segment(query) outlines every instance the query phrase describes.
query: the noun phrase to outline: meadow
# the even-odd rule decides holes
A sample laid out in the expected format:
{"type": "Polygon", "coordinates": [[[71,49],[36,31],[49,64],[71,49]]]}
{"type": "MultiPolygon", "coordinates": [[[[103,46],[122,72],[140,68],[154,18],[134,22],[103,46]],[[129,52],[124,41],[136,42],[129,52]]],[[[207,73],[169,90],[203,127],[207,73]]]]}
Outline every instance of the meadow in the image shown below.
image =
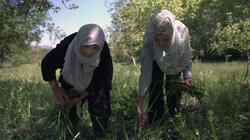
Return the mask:
{"type": "MultiPolygon", "coordinates": [[[[195,98],[187,94],[183,93],[180,112],[174,117],[161,126],[157,125],[151,126],[147,124],[143,127],[138,127],[137,122],[136,110],[138,91],[138,80],[140,73],[139,65],[135,66],[127,63],[114,63],[113,86],[111,92],[111,107],[112,111],[111,115],[106,139],[120,140],[123,139],[143,140],[160,139],[170,139],[171,135],[177,134],[177,139],[184,140],[196,139],[201,140],[205,139],[242,140],[250,139],[250,84],[250,76],[249,74],[246,81],[242,81],[246,72],[246,62],[232,62],[224,63],[222,62],[212,63],[198,62],[193,62],[193,79],[192,84],[199,89],[200,92],[204,93],[206,99],[203,103],[204,109],[195,98]]],[[[42,130],[39,126],[46,115],[49,109],[56,105],[56,101],[48,83],[42,80],[41,73],[40,63],[34,63],[21,65],[14,67],[12,66],[0,67],[0,122],[1,126],[0,133],[0,139],[5,140],[11,139],[26,140],[39,140],[54,139],[53,134],[54,129],[49,127],[42,130]]],[[[89,125],[90,121],[86,102],[83,106],[83,115],[79,127],[80,136],[76,139],[93,139],[93,134],[92,129],[89,125]]]]}

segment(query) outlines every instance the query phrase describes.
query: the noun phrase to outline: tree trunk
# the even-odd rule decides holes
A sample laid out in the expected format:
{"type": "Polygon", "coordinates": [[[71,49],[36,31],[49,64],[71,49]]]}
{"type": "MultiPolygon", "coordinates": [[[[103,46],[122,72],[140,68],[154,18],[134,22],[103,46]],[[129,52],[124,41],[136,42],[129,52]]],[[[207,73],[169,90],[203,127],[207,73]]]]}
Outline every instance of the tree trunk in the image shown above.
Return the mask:
{"type": "Polygon", "coordinates": [[[131,56],[131,57],[133,61],[134,66],[136,66],[136,61],[135,57],[131,56]]]}
{"type": "Polygon", "coordinates": [[[134,67],[135,65],[136,67],[136,60],[134,56],[126,54],[128,57],[132,59],[134,67]]]}
{"type": "Polygon", "coordinates": [[[226,63],[227,63],[229,59],[232,55],[230,54],[226,55],[225,54],[225,59],[226,63]]]}
{"type": "Polygon", "coordinates": [[[247,51],[247,61],[248,59],[247,63],[248,61],[247,66],[247,70],[245,75],[244,80],[247,84],[248,80],[247,79],[249,68],[250,62],[250,58],[249,51],[247,51]]]}
{"type": "Polygon", "coordinates": [[[135,65],[136,67],[136,61],[135,57],[131,55],[131,56],[127,54],[126,54],[128,57],[132,59],[134,67],[135,65]]]}

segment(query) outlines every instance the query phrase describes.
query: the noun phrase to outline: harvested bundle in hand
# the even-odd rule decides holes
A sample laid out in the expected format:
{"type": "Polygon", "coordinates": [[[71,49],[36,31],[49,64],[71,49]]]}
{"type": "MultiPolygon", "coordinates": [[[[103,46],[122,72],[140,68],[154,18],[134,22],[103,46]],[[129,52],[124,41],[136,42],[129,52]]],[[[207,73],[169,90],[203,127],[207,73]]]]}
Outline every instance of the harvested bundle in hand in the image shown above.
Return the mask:
{"type": "Polygon", "coordinates": [[[72,135],[73,137],[73,131],[72,133],[73,127],[72,123],[69,119],[69,110],[66,106],[56,105],[55,107],[50,110],[49,110],[48,114],[45,118],[42,124],[42,127],[45,128],[51,127],[54,128],[55,131],[54,136],[58,138],[59,139],[66,139],[67,134],[68,135],[72,135]]]}
{"type": "Polygon", "coordinates": [[[185,92],[192,96],[193,97],[197,98],[201,105],[204,107],[203,104],[205,100],[205,97],[203,93],[199,91],[199,89],[195,87],[194,86],[187,83],[182,80],[178,80],[178,84],[180,88],[180,85],[185,88],[185,92]]]}

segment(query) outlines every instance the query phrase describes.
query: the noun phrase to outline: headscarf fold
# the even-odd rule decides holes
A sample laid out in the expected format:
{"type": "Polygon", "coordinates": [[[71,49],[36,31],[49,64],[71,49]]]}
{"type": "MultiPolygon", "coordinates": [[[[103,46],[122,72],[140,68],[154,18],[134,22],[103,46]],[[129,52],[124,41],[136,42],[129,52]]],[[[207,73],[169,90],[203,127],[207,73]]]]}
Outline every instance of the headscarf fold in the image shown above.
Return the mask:
{"type": "Polygon", "coordinates": [[[83,92],[89,85],[92,79],[95,68],[99,65],[100,61],[100,55],[104,45],[105,39],[104,33],[100,26],[99,26],[95,24],[87,24],[82,26],[79,30],[77,34],[70,44],[67,50],[66,55],[64,59],[65,61],[63,69],[61,73],[65,81],[73,86],[75,90],[79,92],[83,92]],[[94,45],[94,44],[98,46],[99,48],[98,52],[92,57],[88,58],[83,55],[81,51],[81,47],[84,45],[94,45]]]}
{"type": "Polygon", "coordinates": [[[189,64],[191,60],[191,56],[189,40],[188,37],[189,37],[188,30],[184,24],[177,20],[175,18],[173,14],[167,10],[160,10],[155,12],[154,12],[147,27],[146,31],[144,35],[143,44],[144,47],[151,47],[155,61],[156,61],[160,68],[163,72],[169,75],[175,75],[182,71],[189,64]],[[167,35],[171,37],[171,41],[168,45],[164,47],[160,47],[154,42],[153,37],[157,34],[163,34],[167,35]]]}

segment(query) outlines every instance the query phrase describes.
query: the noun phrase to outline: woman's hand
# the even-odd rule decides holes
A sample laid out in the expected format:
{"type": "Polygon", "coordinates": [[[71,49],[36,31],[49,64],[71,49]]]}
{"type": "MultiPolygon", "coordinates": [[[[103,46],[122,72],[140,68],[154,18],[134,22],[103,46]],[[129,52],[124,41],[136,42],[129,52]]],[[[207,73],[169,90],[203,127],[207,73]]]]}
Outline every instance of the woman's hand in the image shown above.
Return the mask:
{"type": "Polygon", "coordinates": [[[137,107],[137,116],[139,124],[139,126],[144,126],[145,123],[147,119],[147,115],[143,115],[143,114],[140,107],[137,107]]]}
{"type": "Polygon", "coordinates": [[[179,85],[181,90],[187,92],[192,92],[192,83],[191,85],[192,78],[190,77],[186,77],[184,81],[186,82],[184,83],[180,83],[179,85]]]}
{"type": "Polygon", "coordinates": [[[144,96],[139,96],[137,108],[137,116],[139,124],[139,126],[144,126],[145,123],[147,119],[147,115],[143,115],[142,111],[142,107],[144,96]]]}
{"type": "Polygon", "coordinates": [[[68,108],[71,108],[79,102],[85,98],[88,94],[88,92],[86,91],[84,91],[81,96],[71,99],[72,100],[67,101],[67,104],[68,108]]]}
{"type": "Polygon", "coordinates": [[[69,99],[66,94],[66,91],[62,88],[59,87],[57,82],[56,80],[52,80],[50,81],[49,82],[49,83],[51,87],[53,92],[54,92],[56,99],[59,104],[63,106],[67,104],[66,103],[70,100],[69,99]]]}
{"type": "Polygon", "coordinates": [[[67,103],[67,107],[70,109],[71,108],[79,102],[81,101],[81,98],[79,97],[75,97],[77,98],[74,98],[68,101],[67,103]]]}

